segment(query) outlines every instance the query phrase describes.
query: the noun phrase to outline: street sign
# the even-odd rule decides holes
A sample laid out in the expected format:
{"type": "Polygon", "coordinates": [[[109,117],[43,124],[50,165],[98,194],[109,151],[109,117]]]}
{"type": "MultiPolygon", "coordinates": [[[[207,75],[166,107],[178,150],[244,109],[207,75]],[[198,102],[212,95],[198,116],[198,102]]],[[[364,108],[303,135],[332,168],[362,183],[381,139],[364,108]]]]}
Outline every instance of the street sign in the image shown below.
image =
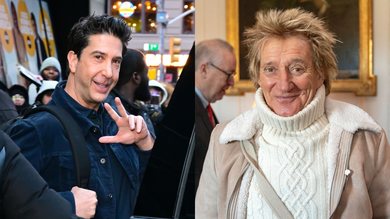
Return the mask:
{"type": "Polygon", "coordinates": [[[157,43],[144,43],[144,50],[147,51],[159,51],[159,44],[157,43]]]}
{"type": "Polygon", "coordinates": [[[167,23],[168,21],[168,15],[166,11],[158,11],[156,15],[156,21],[159,23],[167,23]]]}

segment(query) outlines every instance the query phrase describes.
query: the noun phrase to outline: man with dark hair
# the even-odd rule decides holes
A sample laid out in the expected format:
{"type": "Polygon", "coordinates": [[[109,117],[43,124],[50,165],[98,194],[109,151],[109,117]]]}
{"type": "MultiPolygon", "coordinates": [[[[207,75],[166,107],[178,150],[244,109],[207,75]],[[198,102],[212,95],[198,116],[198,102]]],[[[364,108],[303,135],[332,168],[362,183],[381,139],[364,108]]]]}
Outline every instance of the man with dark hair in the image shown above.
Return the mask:
{"type": "Polygon", "coordinates": [[[122,60],[118,81],[116,85],[109,96],[106,101],[112,105],[113,105],[115,97],[119,97],[124,106],[128,113],[135,115],[139,115],[143,117],[147,125],[150,132],[154,135],[154,128],[149,116],[148,110],[144,104],[139,101],[148,101],[151,96],[149,90],[148,66],[146,64],[144,54],[138,50],[132,49],[128,49],[122,60]]]}
{"type": "Polygon", "coordinates": [[[132,213],[134,203],[144,169],[154,143],[154,139],[150,134],[142,117],[127,114],[119,98],[115,98],[115,107],[103,102],[118,81],[121,62],[126,50],[127,43],[130,39],[131,31],[123,20],[107,15],[97,16],[93,15],[82,19],[73,26],[68,36],[68,52],[67,57],[69,73],[68,81],[59,82],[54,91],[49,105],[55,105],[66,110],[79,126],[86,141],[90,163],[90,175],[87,189],[76,186],[75,166],[70,143],[63,128],[57,119],[47,112],[36,113],[23,120],[17,121],[8,131],[11,137],[19,146],[22,152],[48,183],[50,187],[61,193],[71,204],[77,216],[84,218],[129,218],[132,213]]]}

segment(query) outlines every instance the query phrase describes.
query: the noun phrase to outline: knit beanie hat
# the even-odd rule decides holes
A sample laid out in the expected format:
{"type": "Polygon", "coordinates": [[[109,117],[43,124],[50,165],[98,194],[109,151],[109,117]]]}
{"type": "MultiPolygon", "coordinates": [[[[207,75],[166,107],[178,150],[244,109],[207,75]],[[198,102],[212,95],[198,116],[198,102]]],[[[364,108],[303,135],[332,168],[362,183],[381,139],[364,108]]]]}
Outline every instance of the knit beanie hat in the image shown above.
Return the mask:
{"type": "Polygon", "coordinates": [[[9,93],[11,97],[15,95],[16,94],[18,94],[24,97],[27,103],[28,103],[28,92],[26,88],[18,84],[16,84],[12,86],[9,89],[9,93]]]}
{"type": "Polygon", "coordinates": [[[53,57],[49,57],[47,58],[42,62],[40,70],[40,73],[42,73],[42,71],[48,67],[55,67],[61,75],[61,66],[57,58],[53,57]]]}

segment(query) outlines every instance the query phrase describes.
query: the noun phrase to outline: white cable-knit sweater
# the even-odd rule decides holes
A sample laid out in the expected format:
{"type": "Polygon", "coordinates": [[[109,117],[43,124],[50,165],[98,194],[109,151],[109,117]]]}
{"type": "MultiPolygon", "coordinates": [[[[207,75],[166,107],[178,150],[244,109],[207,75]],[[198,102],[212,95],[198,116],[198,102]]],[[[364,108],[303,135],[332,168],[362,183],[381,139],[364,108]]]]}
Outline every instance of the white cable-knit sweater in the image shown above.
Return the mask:
{"type": "MultiPolygon", "coordinates": [[[[263,127],[257,135],[256,142],[258,149],[258,162],[266,177],[281,199],[285,204],[295,218],[328,218],[327,211],[327,173],[326,150],[327,137],[329,133],[329,123],[324,113],[325,90],[322,86],[318,91],[312,102],[301,111],[295,115],[290,117],[281,117],[272,112],[266,104],[260,90],[256,96],[256,103],[260,119],[263,121],[263,127]]],[[[247,206],[247,218],[277,218],[273,213],[271,209],[262,197],[257,183],[257,179],[254,175],[249,182],[249,188],[247,206]]]]}
{"type": "MultiPolygon", "coordinates": [[[[350,104],[326,98],[325,103],[325,114],[329,122],[329,133],[326,146],[326,190],[328,202],[327,214],[340,218],[372,218],[376,216],[390,216],[389,203],[389,190],[386,184],[389,175],[388,168],[389,164],[388,159],[390,152],[384,132],[367,113],[357,107],[350,104]],[[348,150],[352,147],[350,157],[348,150]]],[[[227,124],[218,125],[214,130],[211,140],[210,147],[205,162],[196,197],[196,218],[213,218],[224,219],[228,218],[241,219],[247,219],[247,209],[248,191],[242,185],[249,185],[253,171],[240,148],[240,141],[250,141],[258,139],[266,122],[262,120],[257,109],[252,109],[238,116],[227,124]]]]}

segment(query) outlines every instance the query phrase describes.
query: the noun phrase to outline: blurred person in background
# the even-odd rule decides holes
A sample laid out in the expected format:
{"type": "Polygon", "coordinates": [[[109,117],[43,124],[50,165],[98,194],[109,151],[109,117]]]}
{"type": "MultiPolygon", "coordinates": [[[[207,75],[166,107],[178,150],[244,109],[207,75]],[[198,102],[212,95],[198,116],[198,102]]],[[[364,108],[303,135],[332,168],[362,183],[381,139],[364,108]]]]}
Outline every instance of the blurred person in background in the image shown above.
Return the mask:
{"type": "Polygon", "coordinates": [[[135,209],[135,215],[145,218],[173,218],[174,212],[181,215],[174,215],[181,219],[190,219],[194,218],[195,207],[194,203],[195,199],[193,164],[185,166],[185,160],[193,162],[192,156],[188,156],[190,151],[194,147],[192,139],[194,127],[194,83],[195,47],[193,44],[189,56],[177,82],[170,102],[162,120],[156,127],[156,141],[147,166],[141,186],[140,191],[135,209]],[[191,167],[188,173],[183,169],[187,167],[191,167]]]}
{"type": "MultiPolygon", "coordinates": [[[[3,49],[0,49],[0,82],[7,87],[10,86],[11,82],[11,81],[8,74],[6,65],[5,56],[3,49]]],[[[0,48],[4,48],[3,47],[1,40],[0,41],[0,48]]]]}
{"type": "MultiPolygon", "coordinates": [[[[16,48],[17,59],[19,64],[24,66],[25,68],[29,69],[29,63],[28,61],[26,48],[24,38],[23,40],[23,35],[20,29],[19,24],[18,16],[15,4],[12,0],[10,3],[10,9],[12,17],[12,21],[13,26],[12,31],[14,39],[14,43],[16,48]]],[[[22,83],[21,83],[21,84],[25,85],[22,83]]]]}
{"type": "Polygon", "coordinates": [[[333,33],[328,30],[324,22],[312,13],[295,8],[283,11],[279,10],[259,11],[256,16],[256,24],[245,30],[245,42],[249,49],[249,72],[252,80],[258,89],[255,94],[256,107],[240,115],[231,121],[216,127],[212,134],[196,197],[196,218],[378,218],[390,218],[390,188],[388,184],[390,176],[390,149],[385,132],[366,112],[354,105],[334,100],[327,97],[331,89],[331,82],[338,72],[336,57],[333,49],[337,41],[333,33]]]}
{"type": "Polygon", "coordinates": [[[163,101],[162,102],[162,107],[163,111],[167,108],[175,88],[171,83],[167,82],[162,82],[163,87],[164,87],[167,92],[167,98],[163,101]]]}
{"type": "Polygon", "coordinates": [[[23,115],[26,110],[30,107],[29,101],[29,97],[27,89],[25,87],[18,84],[15,84],[9,88],[9,94],[16,108],[19,115],[23,115]]]}
{"type": "Polygon", "coordinates": [[[41,105],[45,105],[49,103],[50,102],[52,98],[52,94],[55,88],[58,83],[58,81],[48,81],[44,80],[43,82],[42,80],[42,84],[40,87],[36,97],[34,105],[37,106],[41,105]]]}
{"type": "Polygon", "coordinates": [[[123,58],[120,69],[118,81],[111,93],[105,101],[113,105],[115,97],[119,97],[128,113],[135,115],[139,115],[143,117],[146,123],[151,134],[155,137],[155,133],[153,124],[149,116],[149,112],[144,103],[144,102],[149,101],[151,96],[148,87],[149,80],[148,75],[148,68],[146,64],[144,54],[138,50],[132,49],[127,49],[127,51],[123,58]]]}
{"type": "Polygon", "coordinates": [[[39,34],[38,27],[34,13],[31,12],[30,14],[31,24],[33,32],[35,38],[33,42],[34,42],[37,60],[38,69],[42,68],[41,67],[42,62],[47,58],[47,54],[44,42],[43,41],[39,34]]]}
{"type": "Polygon", "coordinates": [[[149,90],[151,95],[151,99],[146,104],[148,108],[150,117],[154,125],[157,126],[162,120],[164,116],[164,112],[166,108],[162,104],[167,101],[168,93],[164,85],[160,82],[156,80],[150,80],[149,83],[149,90]]]}
{"type": "Polygon", "coordinates": [[[0,80],[0,125],[4,123],[9,120],[16,118],[18,115],[18,113],[14,104],[9,94],[9,90],[5,84],[3,84],[0,80]]]}
{"type": "Polygon", "coordinates": [[[61,77],[61,72],[62,72],[60,63],[56,57],[48,57],[43,61],[41,66],[40,69],[40,75],[42,76],[43,80],[53,80],[60,81],[61,77]]]}
{"type": "Polygon", "coordinates": [[[196,189],[199,180],[209,143],[211,133],[218,121],[210,104],[222,99],[228,88],[234,85],[234,78],[236,67],[236,60],[233,47],[226,41],[219,39],[212,39],[199,42],[196,46],[195,55],[195,115],[196,137],[195,160],[195,175],[196,189]]]}
{"type": "MultiPolygon", "coordinates": [[[[40,69],[39,75],[41,82],[45,80],[48,81],[60,81],[61,77],[61,72],[62,72],[60,63],[56,57],[48,57],[43,61],[41,66],[40,69]]],[[[34,100],[36,100],[41,85],[39,86],[35,85],[37,84],[31,83],[28,89],[28,92],[30,100],[30,105],[34,104],[34,100]]]]}

